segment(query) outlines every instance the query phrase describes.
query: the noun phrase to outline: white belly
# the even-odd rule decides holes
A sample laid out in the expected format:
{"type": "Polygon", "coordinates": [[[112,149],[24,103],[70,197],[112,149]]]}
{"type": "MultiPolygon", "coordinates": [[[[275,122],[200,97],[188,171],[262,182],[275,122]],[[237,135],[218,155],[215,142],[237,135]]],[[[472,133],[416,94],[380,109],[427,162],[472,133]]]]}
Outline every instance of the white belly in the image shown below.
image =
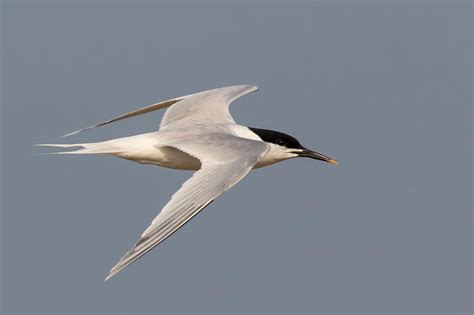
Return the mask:
{"type": "Polygon", "coordinates": [[[164,147],[154,147],[128,152],[116,154],[119,157],[143,164],[148,164],[157,165],[168,168],[183,170],[200,170],[201,164],[199,160],[173,147],[166,146],[164,147]]]}
{"type": "MultiPolygon", "coordinates": [[[[160,135],[163,137],[174,135],[160,132],[150,133],[107,141],[107,147],[113,148],[104,153],[109,154],[143,164],[148,164],[157,165],[168,168],[183,170],[199,170],[202,162],[188,154],[173,147],[167,146],[160,146],[160,135]]],[[[296,154],[287,152],[284,148],[271,144],[271,148],[264,158],[255,165],[254,168],[260,168],[288,159],[296,157],[296,154]]],[[[231,130],[234,135],[253,140],[257,140],[257,136],[250,132],[248,128],[236,125],[233,125],[231,130]]]]}
{"type": "MultiPolygon", "coordinates": [[[[143,164],[151,164],[173,169],[184,170],[200,170],[201,164],[199,160],[173,147],[165,146],[166,147],[152,148],[150,149],[117,154],[117,156],[143,164]]],[[[282,156],[271,151],[266,156],[253,167],[255,169],[265,167],[292,157],[282,156]]]]}

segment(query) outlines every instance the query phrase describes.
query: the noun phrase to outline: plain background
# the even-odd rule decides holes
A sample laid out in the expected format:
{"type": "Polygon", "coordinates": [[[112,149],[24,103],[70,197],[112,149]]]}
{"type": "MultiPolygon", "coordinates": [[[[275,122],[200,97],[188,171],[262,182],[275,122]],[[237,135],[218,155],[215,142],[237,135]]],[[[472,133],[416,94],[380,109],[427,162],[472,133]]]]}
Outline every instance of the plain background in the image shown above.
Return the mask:
{"type": "MultiPolygon", "coordinates": [[[[472,2],[468,1],[414,1],[222,2],[3,1],[2,8],[2,295],[2,309],[5,314],[196,313],[287,313],[466,314],[472,312],[472,2]],[[238,101],[231,109],[236,120],[245,125],[283,131],[294,135],[307,146],[339,160],[337,167],[307,159],[293,160],[254,172],[159,247],[104,284],[107,271],[134,242],[171,195],[191,173],[141,165],[106,156],[42,156],[31,144],[58,141],[57,136],[154,102],[211,88],[239,83],[258,84],[261,91],[238,101]]],[[[153,113],[61,141],[89,142],[156,130],[162,113],[153,113]]]]}

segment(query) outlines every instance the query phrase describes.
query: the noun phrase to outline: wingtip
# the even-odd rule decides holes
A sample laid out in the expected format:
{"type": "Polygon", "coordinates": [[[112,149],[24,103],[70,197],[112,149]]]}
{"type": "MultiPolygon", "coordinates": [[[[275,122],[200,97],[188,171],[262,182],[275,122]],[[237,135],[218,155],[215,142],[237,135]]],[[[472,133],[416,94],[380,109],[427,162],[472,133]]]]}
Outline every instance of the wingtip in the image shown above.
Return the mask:
{"type": "Polygon", "coordinates": [[[122,265],[122,259],[110,269],[109,273],[105,279],[104,281],[106,282],[107,281],[113,277],[121,271],[127,265],[122,265]]]}
{"type": "Polygon", "coordinates": [[[85,131],[95,128],[102,125],[103,124],[99,124],[91,126],[85,128],[74,131],[71,132],[59,137],[58,139],[60,139],[74,135],[78,134],[85,131]]]}
{"type": "Polygon", "coordinates": [[[84,130],[82,128],[81,130],[77,130],[66,134],[59,137],[58,138],[58,139],[62,139],[79,133],[84,130]]]}
{"type": "Polygon", "coordinates": [[[104,282],[106,282],[116,274],[113,273],[109,273],[105,279],[104,278],[104,282]]]}
{"type": "Polygon", "coordinates": [[[251,92],[254,92],[258,90],[260,88],[256,85],[250,84],[242,84],[241,86],[246,89],[247,89],[251,92]]]}
{"type": "Polygon", "coordinates": [[[120,269],[122,268],[117,268],[117,266],[118,264],[114,266],[109,272],[107,276],[104,281],[105,282],[106,282],[113,277],[122,270],[120,269]]]}

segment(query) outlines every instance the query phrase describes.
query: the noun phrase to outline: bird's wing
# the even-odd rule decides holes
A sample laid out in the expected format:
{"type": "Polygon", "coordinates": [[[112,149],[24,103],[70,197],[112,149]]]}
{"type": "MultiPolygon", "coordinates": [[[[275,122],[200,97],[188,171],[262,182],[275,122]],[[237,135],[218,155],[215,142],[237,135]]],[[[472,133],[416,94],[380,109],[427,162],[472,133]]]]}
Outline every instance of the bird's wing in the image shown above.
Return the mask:
{"type": "Polygon", "coordinates": [[[236,85],[234,86],[224,87],[183,96],[153,104],[124,114],[88,127],[75,131],[69,133],[61,137],[62,138],[77,134],[81,132],[128,118],[140,115],[161,109],[169,107],[177,103],[181,103],[185,100],[176,110],[169,108],[161,122],[160,127],[169,124],[174,121],[180,120],[185,116],[199,116],[199,120],[203,120],[206,116],[213,121],[217,119],[221,122],[234,122],[228,111],[228,107],[230,103],[240,97],[257,90],[257,86],[245,85],[236,85]]]}
{"type": "Polygon", "coordinates": [[[60,137],[62,138],[77,134],[81,132],[112,123],[117,121],[136,116],[168,107],[190,96],[183,96],[177,98],[164,101],[156,103],[124,114],[113,118],[79,130],[74,131],[60,137]]]}
{"type": "Polygon", "coordinates": [[[160,130],[172,125],[183,125],[187,126],[195,124],[205,124],[214,123],[218,124],[227,123],[235,123],[229,111],[229,105],[237,99],[250,93],[257,91],[258,87],[250,85],[235,85],[206,91],[195,94],[193,97],[189,97],[175,104],[166,111],[160,123],[160,130]]]}
{"type": "Polygon", "coordinates": [[[201,139],[190,142],[183,141],[173,146],[180,150],[201,159],[201,168],[189,179],[179,189],[143,233],[140,239],[119,261],[110,271],[106,279],[107,280],[155,247],[192,218],[225,191],[232,187],[248,174],[255,164],[265,156],[269,149],[268,145],[261,142],[224,135],[222,141],[222,154],[219,161],[215,154],[210,160],[205,153],[206,148],[201,144],[213,139],[201,139]],[[228,145],[232,142],[232,146],[228,145]]]}

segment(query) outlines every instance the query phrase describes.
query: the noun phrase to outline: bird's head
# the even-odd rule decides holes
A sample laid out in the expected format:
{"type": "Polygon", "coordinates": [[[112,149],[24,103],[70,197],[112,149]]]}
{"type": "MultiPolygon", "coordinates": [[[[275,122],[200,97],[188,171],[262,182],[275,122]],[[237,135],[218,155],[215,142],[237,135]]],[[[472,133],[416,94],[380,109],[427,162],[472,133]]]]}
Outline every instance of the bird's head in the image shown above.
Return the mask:
{"type": "Polygon", "coordinates": [[[306,148],[295,138],[287,134],[281,132],[263,129],[253,128],[248,128],[256,134],[263,141],[272,145],[272,153],[276,158],[281,160],[299,157],[306,157],[318,160],[337,165],[338,163],[337,161],[327,156],[312,150],[306,148]]]}

